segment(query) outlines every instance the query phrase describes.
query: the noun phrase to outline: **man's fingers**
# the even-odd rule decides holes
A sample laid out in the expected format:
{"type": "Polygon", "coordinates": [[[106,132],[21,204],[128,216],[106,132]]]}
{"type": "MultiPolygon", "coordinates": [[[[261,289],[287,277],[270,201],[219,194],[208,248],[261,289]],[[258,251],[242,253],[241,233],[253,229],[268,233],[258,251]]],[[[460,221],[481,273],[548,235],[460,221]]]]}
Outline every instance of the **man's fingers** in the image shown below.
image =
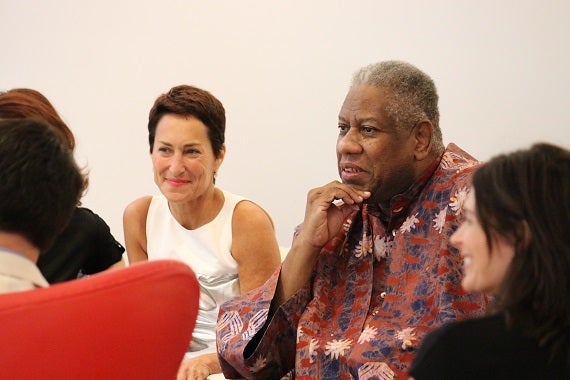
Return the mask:
{"type": "Polygon", "coordinates": [[[366,191],[358,190],[350,186],[337,181],[334,181],[322,187],[313,189],[309,192],[308,199],[310,203],[319,202],[328,203],[332,203],[336,201],[341,201],[347,204],[357,204],[361,203],[370,196],[370,192],[366,191]]]}

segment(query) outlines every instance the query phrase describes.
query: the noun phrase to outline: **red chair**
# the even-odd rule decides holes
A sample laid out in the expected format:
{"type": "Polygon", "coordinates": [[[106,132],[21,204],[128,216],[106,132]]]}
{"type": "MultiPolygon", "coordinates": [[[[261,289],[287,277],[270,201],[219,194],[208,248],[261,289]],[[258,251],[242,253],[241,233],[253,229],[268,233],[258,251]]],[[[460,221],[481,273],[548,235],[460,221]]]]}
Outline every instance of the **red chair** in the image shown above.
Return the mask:
{"type": "Polygon", "coordinates": [[[187,265],[176,261],[165,260],[144,263],[121,269],[105,272],[77,280],[54,285],[48,288],[0,295],[0,378],[24,380],[31,379],[75,379],[170,380],[175,379],[178,367],[189,344],[197,315],[200,289],[194,273],[187,265]]]}

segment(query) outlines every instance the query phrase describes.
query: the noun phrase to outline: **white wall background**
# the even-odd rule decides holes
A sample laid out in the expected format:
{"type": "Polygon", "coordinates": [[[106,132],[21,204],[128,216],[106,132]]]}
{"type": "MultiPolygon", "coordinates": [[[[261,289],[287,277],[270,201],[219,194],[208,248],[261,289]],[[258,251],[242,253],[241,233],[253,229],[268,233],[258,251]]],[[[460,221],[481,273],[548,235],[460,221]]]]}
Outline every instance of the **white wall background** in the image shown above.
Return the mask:
{"type": "Polygon", "coordinates": [[[358,67],[380,60],[401,59],[415,64],[433,77],[440,93],[441,124],[445,142],[455,142],[483,161],[500,152],[507,151],[541,140],[570,146],[569,118],[570,100],[570,0],[421,0],[399,1],[369,0],[276,1],[264,0],[157,1],[143,0],[0,0],[0,91],[23,86],[37,89],[49,98],[78,137],[77,158],[91,169],[90,188],[83,203],[104,218],[119,241],[123,241],[122,212],[128,202],[142,195],[158,192],[153,183],[148,149],[146,125],[148,112],[156,96],[177,84],[192,84],[209,90],[221,100],[227,109],[227,155],[218,177],[220,187],[250,197],[266,208],[275,220],[280,244],[289,246],[294,226],[302,220],[307,190],[337,178],[335,151],[337,115],[351,76],[358,67]]]}

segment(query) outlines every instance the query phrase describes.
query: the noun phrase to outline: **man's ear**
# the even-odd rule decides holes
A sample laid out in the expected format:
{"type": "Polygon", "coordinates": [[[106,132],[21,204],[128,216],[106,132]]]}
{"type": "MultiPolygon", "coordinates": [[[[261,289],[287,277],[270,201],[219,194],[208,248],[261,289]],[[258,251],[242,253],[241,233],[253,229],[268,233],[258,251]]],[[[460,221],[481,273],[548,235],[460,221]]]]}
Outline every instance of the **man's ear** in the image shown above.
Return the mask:
{"type": "Polygon", "coordinates": [[[430,155],[432,151],[433,137],[434,130],[433,126],[429,120],[423,120],[414,128],[413,132],[415,139],[415,143],[416,143],[414,152],[416,160],[421,161],[430,155]]]}

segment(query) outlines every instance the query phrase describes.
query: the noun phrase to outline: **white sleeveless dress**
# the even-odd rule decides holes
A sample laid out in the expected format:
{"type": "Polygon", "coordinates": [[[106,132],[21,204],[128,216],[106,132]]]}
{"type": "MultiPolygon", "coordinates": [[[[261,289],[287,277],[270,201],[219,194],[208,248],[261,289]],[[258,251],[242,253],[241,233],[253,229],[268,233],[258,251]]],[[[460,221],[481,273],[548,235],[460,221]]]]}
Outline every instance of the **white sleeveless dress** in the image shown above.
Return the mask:
{"type": "Polygon", "coordinates": [[[238,265],[231,255],[232,233],[232,217],[236,205],[246,198],[222,191],[224,196],[224,204],[217,216],[209,223],[194,230],[188,230],[179,224],[170,212],[167,200],[163,195],[153,196],[149,207],[146,224],[148,260],[171,259],[183,261],[193,269],[201,286],[200,306],[191,344],[186,357],[191,357],[207,353],[216,352],[215,331],[218,312],[221,304],[239,294],[238,265]]]}

